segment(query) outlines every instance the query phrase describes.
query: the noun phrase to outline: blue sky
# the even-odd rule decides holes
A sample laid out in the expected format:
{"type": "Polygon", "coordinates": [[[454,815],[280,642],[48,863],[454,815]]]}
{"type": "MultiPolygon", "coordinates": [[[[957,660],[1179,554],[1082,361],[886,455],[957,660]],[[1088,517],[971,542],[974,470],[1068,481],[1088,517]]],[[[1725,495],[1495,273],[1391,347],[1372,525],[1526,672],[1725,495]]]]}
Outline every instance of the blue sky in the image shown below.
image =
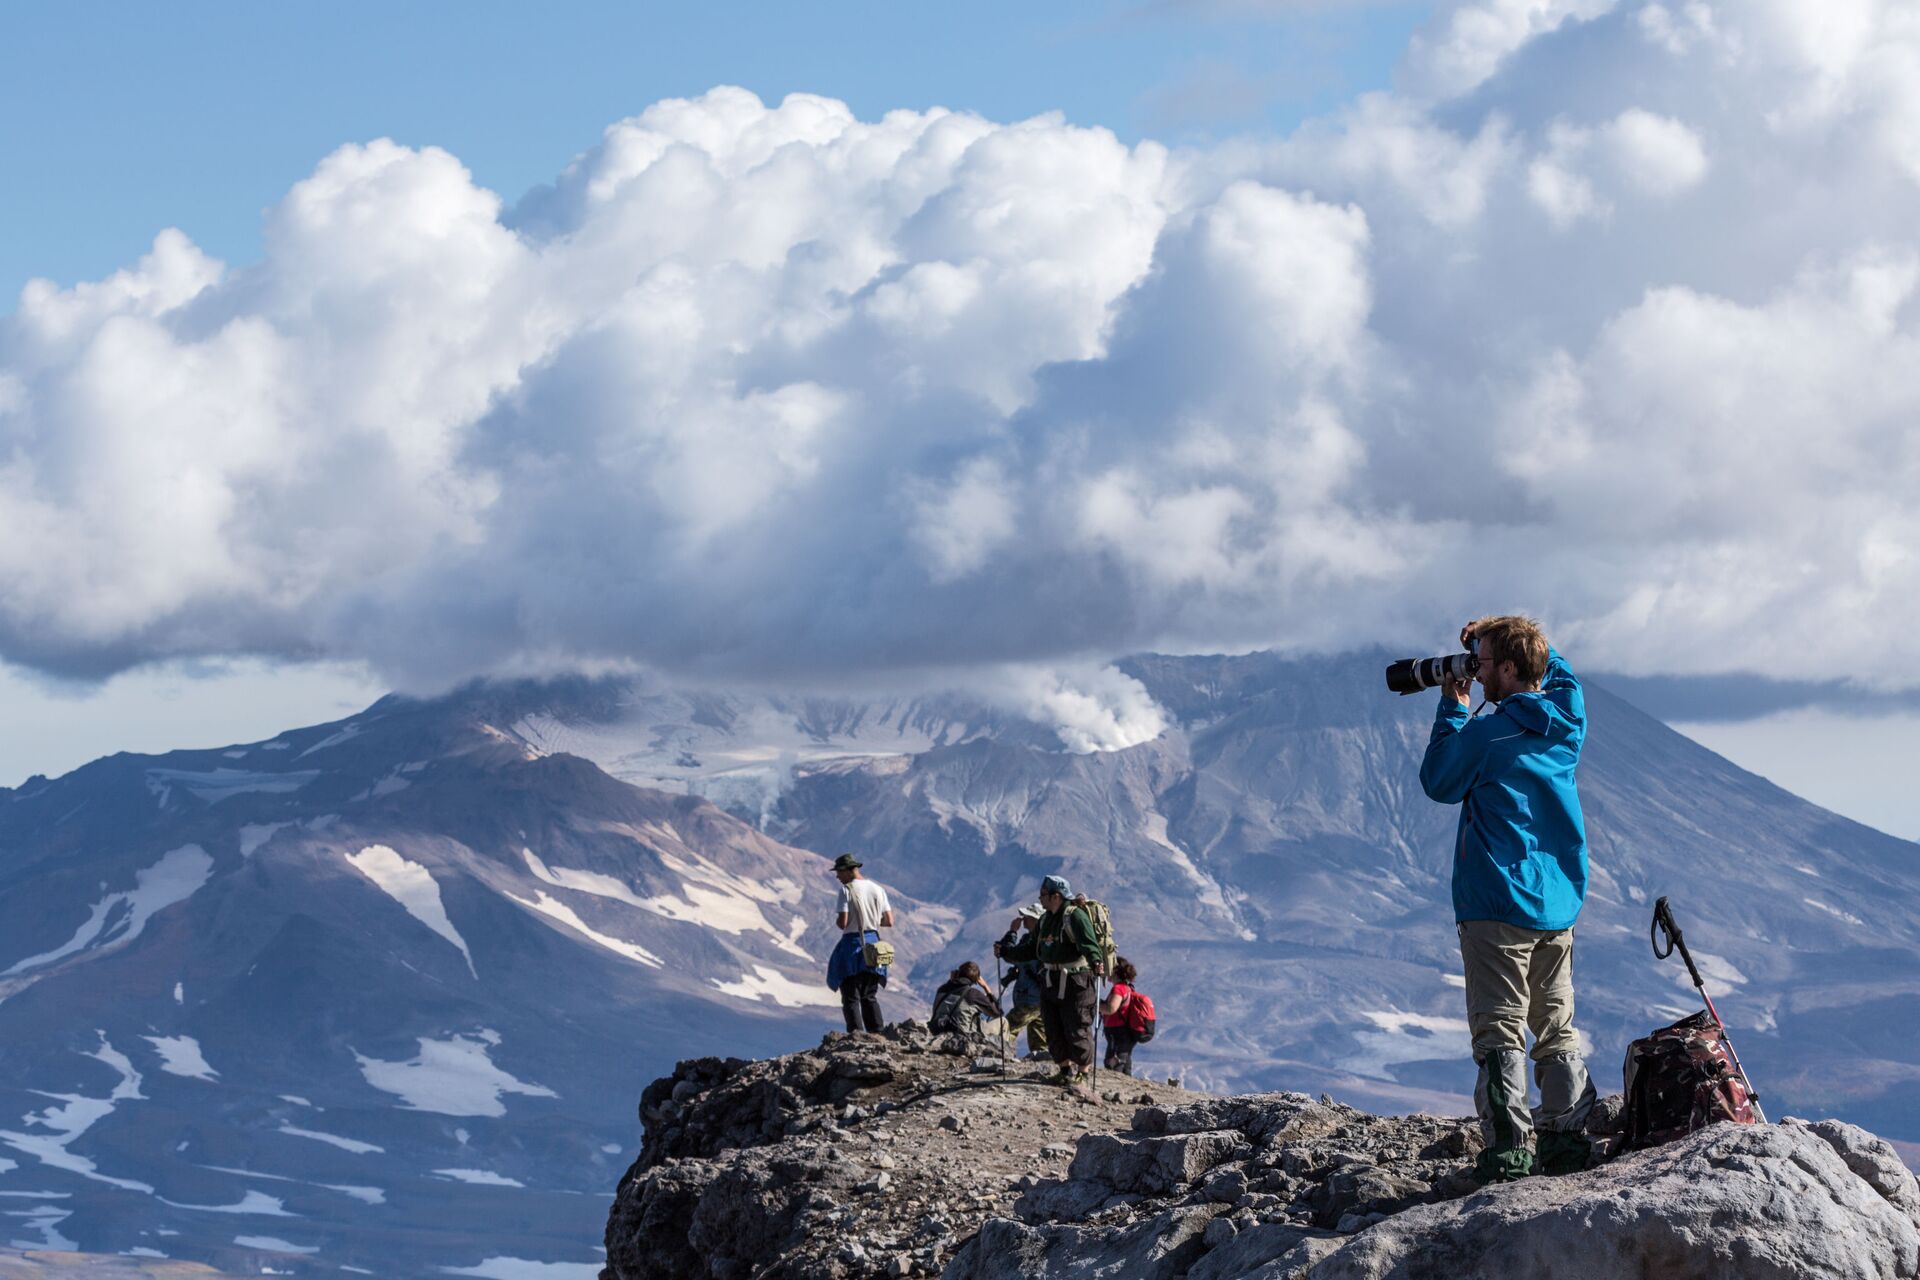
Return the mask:
{"type": "Polygon", "coordinates": [[[1920,49],[1889,6],[1856,0],[1838,25],[1817,0],[1672,4],[1654,0],[1085,0],[1061,4],[301,5],[225,4],[10,6],[0,20],[0,579],[0,694],[12,721],[0,785],[112,751],[236,741],[343,714],[385,688],[624,662],[719,679],[958,679],[1026,709],[1092,707],[1077,740],[1125,743],[1153,719],[1104,659],[1133,650],[1428,648],[1466,613],[1530,609],[1586,668],[1641,679],[1649,708],[1793,790],[1904,836],[1920,834],[1920,803],[1899,783],[1920,660],[1920,456],[1907,447],[1920,396],[1920,90],[1905,69],[1920,49]],[[1801,683],[1749,698],[1768,671],[1801,683]]]}
{"type": "Polygon", "coordinates": [[[258,254],[261,212],[339,144],[382,137],[450,149],[485,186],[512,200],[597,142],[604,127],[657,101],[736,83],[773,102],[796,90],[836,97],[869,120],[894,109],[944,106],[1007,121],[1058,110],[1074,123],[1104,126],[1124,137],[1194,138],[1250,129],[1283,129],[1362,90],[1383,86],[1427,3],[1242,6],[1199,3],[984,3],[961,6],[843,0],[832,3],[446,3],[423,3],[11,5],[0,23],[0,295],[10,299],[34,275],[65,283],[101,277],[140,256],[160,226],[179,226],[212,255],[240,263],[258,254]]]}

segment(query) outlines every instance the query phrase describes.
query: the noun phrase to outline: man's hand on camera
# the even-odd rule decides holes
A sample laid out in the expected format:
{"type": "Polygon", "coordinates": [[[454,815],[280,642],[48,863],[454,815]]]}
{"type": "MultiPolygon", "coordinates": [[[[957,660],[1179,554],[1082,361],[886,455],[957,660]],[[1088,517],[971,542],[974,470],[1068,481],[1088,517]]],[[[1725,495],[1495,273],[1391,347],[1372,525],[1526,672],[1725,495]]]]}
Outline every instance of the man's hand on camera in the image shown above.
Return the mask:
{"type": "Polygon", "coordinates": [[[1443,696],[1452,698],[1462,707],[1470,707],[1472,680],[1457,681],[1450,678],[1443,683],[1443,696]]]}

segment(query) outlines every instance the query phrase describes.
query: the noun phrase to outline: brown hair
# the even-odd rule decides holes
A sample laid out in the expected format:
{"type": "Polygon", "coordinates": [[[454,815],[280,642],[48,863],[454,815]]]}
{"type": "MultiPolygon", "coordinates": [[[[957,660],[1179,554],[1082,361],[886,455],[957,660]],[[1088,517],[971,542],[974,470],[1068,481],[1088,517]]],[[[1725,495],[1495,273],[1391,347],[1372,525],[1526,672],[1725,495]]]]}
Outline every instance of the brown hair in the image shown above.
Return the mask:
{"type": "Polygon", "coordinates": [[[1131,983],[1137,976],[1137,968],[1124,957],[1116,957],[1112,979],[1115,983],[1131,983]]]}
{"type": "Polygon", "coordinates": [[[1482,618],[1472,624],[1473,633],[1479,643],[1481,660],[1497,665],[1505,661],[1513,661],[1519,681],[1528,688],[1537,688],[1544,677],[1548,662],[1548,643],[1538,623],[1525,615],[1502,615],[1482,618]]]}
{"type": "Polygon", "coordinates": [[[981,976],[981,970],[976,962],[969,960],[950,972],[950,980],[959,981],[964,981],[970,984],[978,981],[981,976]]]}

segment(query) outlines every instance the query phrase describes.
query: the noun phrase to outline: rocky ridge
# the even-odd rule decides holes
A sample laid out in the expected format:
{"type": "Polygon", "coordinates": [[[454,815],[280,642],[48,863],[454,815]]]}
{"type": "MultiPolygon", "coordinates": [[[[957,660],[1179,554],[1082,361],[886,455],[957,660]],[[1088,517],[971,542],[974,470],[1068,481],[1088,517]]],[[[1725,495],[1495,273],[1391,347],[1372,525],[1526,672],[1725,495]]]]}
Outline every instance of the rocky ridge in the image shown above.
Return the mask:
{"type": "MultiPolygon", "coordinates": [[[[879,1036],[829,1034],[818,1049],[765,1061],[692,1059],[649,1087],[640,1106],[646,1142],[621,1184],[608,1220],[606,1280],[824,1280],[941,1275],[947,1280],[1095,1280],[1414,1280],[1482,1273],[1573,1278],[1920,1277],[1920,1185],[1883,1140],[1845,1122],[1787,1120],[1773,1126],[1715,1126],[1664,1147],[1621,1155],[1584,1173],[1479,1189],[1466,1172],[1481,1143],[1471,1120],[1420,1115],[1387,1118],[1295,1092],[1208,1098],[1170,1085],[1104,1076],[1093,1095],[1081,1099],[974,1054],[972,1045],[908,1021],[879,1036]]],[[[1615,1144],[1618,1102],[1597,1109],[1593,1138],[1601,1156],[1615,1144]]]]}

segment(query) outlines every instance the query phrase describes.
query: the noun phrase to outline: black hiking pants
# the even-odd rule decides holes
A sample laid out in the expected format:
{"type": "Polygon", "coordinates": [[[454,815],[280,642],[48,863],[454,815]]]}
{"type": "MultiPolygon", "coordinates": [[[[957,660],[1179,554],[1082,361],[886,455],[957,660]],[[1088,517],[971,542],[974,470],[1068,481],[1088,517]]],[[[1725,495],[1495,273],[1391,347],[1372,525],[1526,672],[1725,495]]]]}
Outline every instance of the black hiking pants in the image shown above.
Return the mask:
{"type": "Polygon", "coordinates": [[[847,1030],[879,1032],[883,1027],[878,996],[882,980],[878,974],[862,973],[849,977],[842,982],[840,991],[847,1030]]]}
{"type": "Polygon", "coordinates": [[[1103,1068],[1129,1077],[1133,1074],[1131,1055],[1138,1041],[1137,1033],[1129,1027],[1105,1027],[1103,1032],[1106,1044],[1103,1068]]]}
{"type": "Polygon", "coordinates": [[[1097,1006],[1097,976],[1090,972],[1070,972],[1064,975],[1064,993],[1061,987],[1061,974],[1045,973],[1040,1006],[1047,1044],[1053,1060],[1059,1064],[1090,1070],[1094,1061],[1093,1024],[1097,1006]]]}

